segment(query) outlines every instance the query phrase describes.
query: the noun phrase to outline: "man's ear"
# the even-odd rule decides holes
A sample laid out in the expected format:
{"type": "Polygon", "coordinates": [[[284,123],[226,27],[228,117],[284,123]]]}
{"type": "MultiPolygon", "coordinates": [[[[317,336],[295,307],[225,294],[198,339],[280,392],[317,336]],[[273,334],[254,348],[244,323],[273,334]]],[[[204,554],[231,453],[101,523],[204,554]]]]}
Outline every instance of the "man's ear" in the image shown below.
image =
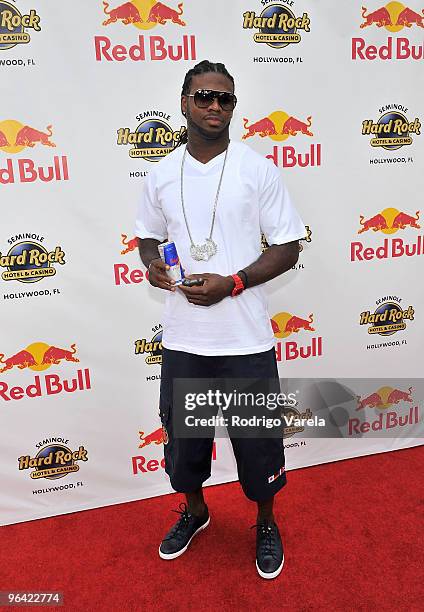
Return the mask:
{"type": "Polygon", "coordinates": [[[181,96],[181,111],[184,116],[186,116],[187,108],[187,97],[185,96],[181,96]]]}

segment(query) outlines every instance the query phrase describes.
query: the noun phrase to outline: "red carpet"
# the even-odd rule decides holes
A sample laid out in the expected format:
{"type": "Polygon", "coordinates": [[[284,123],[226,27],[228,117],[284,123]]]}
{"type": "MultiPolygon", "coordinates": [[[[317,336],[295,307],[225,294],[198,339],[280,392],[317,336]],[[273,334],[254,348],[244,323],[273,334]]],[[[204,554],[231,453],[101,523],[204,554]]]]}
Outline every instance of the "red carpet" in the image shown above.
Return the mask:
{"type": "Polygon", "coordinates": [[[277,514],[286,549],[285,569],[277,580],[265,581],[257,575],[254,562],[255,530],[248,530],[255,522],[255,507],[244,498],[237,483],[212,487],[205,491],[211,514],[211,526],[196,538],[185,555],[175,561],[162,561],[156,553],[160,538],[178,516],[169,510],[177,507],[180,495],[157,498],[6,527],[2,529],[1,579],[0,590],[58,590],[64,592],[65,604],[61,610],[88,611],[197,610],[286,610],[290,611],[321,610],[351,611],[422,610],[424,594],[423,543],[423,446],[411,449],[350,460],[289,472],[287,488],[278,497],[277,514]]]}

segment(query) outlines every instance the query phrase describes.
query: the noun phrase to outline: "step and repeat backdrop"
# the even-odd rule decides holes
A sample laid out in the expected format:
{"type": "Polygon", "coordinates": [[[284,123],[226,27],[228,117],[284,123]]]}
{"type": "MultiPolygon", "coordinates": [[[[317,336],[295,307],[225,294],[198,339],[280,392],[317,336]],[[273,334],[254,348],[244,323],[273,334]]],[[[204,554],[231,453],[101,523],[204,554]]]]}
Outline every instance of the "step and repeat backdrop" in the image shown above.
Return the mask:
{"type": "MultiPolygon", "coordinates": [[[[231,139],[241,140],[279,167],[307,229],[297,266],[269,284],[269,310],[276,339],[276,351],[281,378],[356,379],[356,401],[350,402],[339,436],[308,438],[302,425],[285,428],[287,469],[423,444],[422,405],[412,379],[422,377],[424,224],[424,138],[421,131],[424,114],[424,3],[418,0],[382,3],[377,0],[216,0],[212,4],[199,0],[74,1],[71,5],[45,0],[0,0],[0,196],[1,200],[0,271],[1,330],[0,345],[1,490],[0,522],[6,524],[170,493],[162,459],[164,438],[158,415],[164,294],[152,288],[137,252],[134,230],[135,211],[148,171],[175,147],[186,124],[180,110],[180,89],[187,70],[203,59],[223,62],[235,79],[239,102],[232,121],[231,139]]],[[[236,480],[236,470],[228,439],[215,440],[211,484],[236,480]]],[[[314,418],[314,407],[300,402],[293,409],[293,416],[314,418]]]]}

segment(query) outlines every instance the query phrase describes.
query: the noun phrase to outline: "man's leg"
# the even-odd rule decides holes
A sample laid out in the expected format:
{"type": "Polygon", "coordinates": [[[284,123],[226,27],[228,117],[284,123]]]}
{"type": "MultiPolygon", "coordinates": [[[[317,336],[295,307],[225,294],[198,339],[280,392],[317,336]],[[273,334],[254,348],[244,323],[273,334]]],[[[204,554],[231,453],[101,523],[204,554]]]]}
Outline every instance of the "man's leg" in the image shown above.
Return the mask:
{"type": "Polygon", "coordinates": [[[259,523],[264,521],[271,522],[275,522],[273,511],[274,497],[273,495],[271,498],[265,501],[258,501],[257,504],[258,511],[257,516],[257,522],[259,523]]]}
{"type": "Polygon", "coordinates": [[[163,427],[166,431],[164,447],[165,465],[165,471],[169,476],[173,489],[186,495],[187,504],[181,503],[176,511],[181,516],[162,541],[159,550],[160,557],[164,559],[173,559],[183,554],[188,547],[193,537],[210,523],[208,509],[204,501],[202,486],[204,481],[210,477],[213,442],[212,438],[179,438],[174,435],[174,422],[176,415],[183,418],[184,405],[174,405],[173,388],[174,379],[183,378],[200,378],[207,377],[209,373],[209,358],[190,354],[179,351],[172,351],[164,348],[162,354],[161,390],[160,397],[160,415],[163,427]]]}
{"type": "MultiPolygon", "coordinates": [[[[236,461],[240,483],[246,496],[257,504],[257,515],[256,566],[261,577],[269,579],[277,577],[281,571],[284,563],[283,548],[279,531],[274,518],[273,509],[274,496],[286,483],[284,448],[282,434],[278,437],[238,437],[244,433],[230,428],[229,431],[236,461]]],[[[261,393],[279,393],[278,372],[274,349],[263,353],[226,357],[220,370],[220,377],[231,379],[256,379],[261,382],[258,386],[261,393]]],[[[238,386],[234,383],[231,388],[238,386]]]]}
{"type": "Polygon", "coordinates": [[[189,513],[195,516],[202,517],[207,513],[207,507],[203,495],[203,488],[201,488],[195,492],[187,493],[185,494],[189,513]]]}

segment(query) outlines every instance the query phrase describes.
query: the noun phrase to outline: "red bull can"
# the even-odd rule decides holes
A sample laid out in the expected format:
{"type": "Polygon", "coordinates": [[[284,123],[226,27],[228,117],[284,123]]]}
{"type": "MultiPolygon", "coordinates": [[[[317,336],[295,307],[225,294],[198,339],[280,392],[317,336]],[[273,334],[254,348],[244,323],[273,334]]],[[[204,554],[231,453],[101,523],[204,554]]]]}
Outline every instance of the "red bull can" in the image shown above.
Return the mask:
{"type": "Polygon", "coordinates": [[[176,247],[174,242],[170,241],[158,245],[159,253],[162,260],[165,264],[169,265],[170,269],[167,272],[168,276],[175,281],[175,284],[181,284],[184,278],[184,273],[182,269],[176,247]]]}

